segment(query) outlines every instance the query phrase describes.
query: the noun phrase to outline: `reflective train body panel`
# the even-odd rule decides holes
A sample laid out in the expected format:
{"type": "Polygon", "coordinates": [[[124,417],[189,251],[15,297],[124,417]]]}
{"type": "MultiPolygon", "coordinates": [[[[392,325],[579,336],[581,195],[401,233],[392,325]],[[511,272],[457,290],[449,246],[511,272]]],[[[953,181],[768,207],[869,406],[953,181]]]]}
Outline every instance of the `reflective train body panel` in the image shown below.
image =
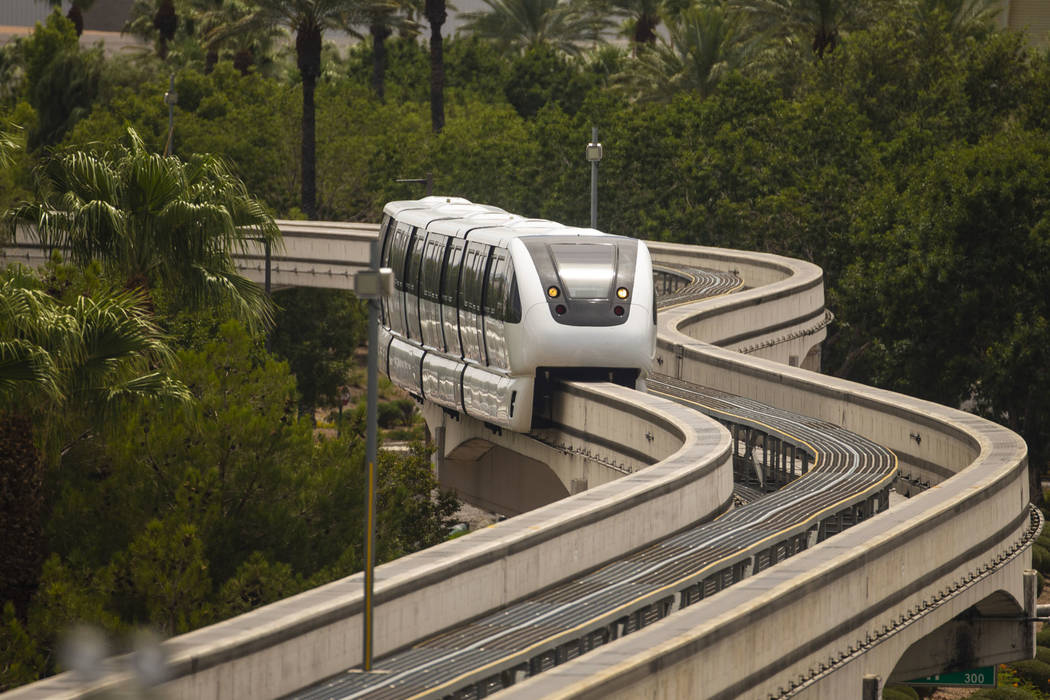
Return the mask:
{"type": "Polygon", "coordinates": [[[395,294],[383,299],[379,365],[395,384],[419,397],[493,425],[524,432],[532,428],[537,381],[542,389],[549,376],[611,380],[634,387],[643,382],[655,355],[655,303],[651,260],[646,245],[635,239],[521,217],[460,198],[430,197],[386,204],[379,237],[381,265],[394,270],[395,294]]]}

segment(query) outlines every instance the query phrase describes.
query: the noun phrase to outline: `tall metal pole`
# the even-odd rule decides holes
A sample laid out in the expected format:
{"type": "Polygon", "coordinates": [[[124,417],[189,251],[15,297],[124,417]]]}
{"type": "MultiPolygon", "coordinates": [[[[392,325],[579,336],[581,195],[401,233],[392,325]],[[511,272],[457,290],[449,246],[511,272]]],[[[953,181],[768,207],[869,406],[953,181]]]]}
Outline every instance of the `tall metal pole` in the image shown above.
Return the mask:
{"type": "MultiPolygon", "coordinates": [[[[374,565],[376,480],[377,426],[378,310],[377,306],[380,302],[378,298],[370,298],[368,302],[368,356],[367,379],[368,386],[366,422],[367,500],[366,511],[365,574],[363,642],[363,671],[370,671],[372,666],[374,565]]],[[[379,271],[378,246],[374,241],[371,245],[371,268],[379,271]]]]}
{"type": "MultiPolygon", "coordinates": [[[[597,201],[598,197],[597,193],[598,181],[598,160],[591,160],[591,197],[590,224],[591,228],[597,228],[597,201]]],[[[598,144],[598,127],[592,127],[592,144],[598,144]]]]}

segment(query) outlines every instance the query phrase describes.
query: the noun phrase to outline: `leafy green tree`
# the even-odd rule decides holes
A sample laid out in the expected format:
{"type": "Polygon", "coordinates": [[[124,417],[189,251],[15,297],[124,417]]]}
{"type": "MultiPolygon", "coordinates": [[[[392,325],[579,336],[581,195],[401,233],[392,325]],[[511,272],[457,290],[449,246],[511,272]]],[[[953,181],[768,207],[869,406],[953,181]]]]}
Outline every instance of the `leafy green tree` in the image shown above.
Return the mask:
{"type": "Polygon", "coordinates": [[[1045,467],[1049,403],[1037,368],[1047,362],[1050,285],[1050,210],[1050,147],[1044,135],[1011,129],[990,136],[973,145],[954,143],[939,149],[928,163],[917,165],[901,191],[892,183],[875,190],[857,214],[858,255],[837,295],[847,320],[870,333],[867,359],[858,366],[859,378],[947,404],[969,403],[982,413],[1020,433],[1028,443],[1035,477],[1045,467]]]}
{"type": "Polygon", "coordinates": [[[188,631],[208,619],[202,608],[211,588],[207,562],[204,557],[204,545],[194,524],[169,520],[165,522],[156,519],[149,522],[144,530],[129,546],[127,566],[131,584],[138,595],[145,601],[149,622],[168,636],[188,631]]]}
{"type": "Polygon", "coordinates": [[[522,55],[513,57],[504,91],[508,100],[524,118],[531,118],[544,106],[557,106],[568,113],[575,114],[581,107],[589,91],[600,86],[600,77],[582,67],[580,60],[568,57],[547,44],[540,44],[530,48],[522,55]]]}
{"type": "Polygon", "coordinates": [[[4,219],[9,235],[19,227],[35,230],[46,246],[68,247],[73,261],[81,265],[98,258],[106,271],[129,287],[147,292],[161,286],[174,302],[197,308],[218,303],[251,324],[268,324],[271,318],[271,304],[260,288],[237,272],[230,254],[249,249],[257,239],[279,244],[279,232],[271,216],[219,159],[208,156],[193,156],[188,162],[148,152],[137,133],[129,129],[130,146],[113,146],[100,155],[78,150],[55,153],[38,172],[37,200],[8,211],[4,219]]]}
{"type": "Polygon", "coordinates": [[[18,43],[18,53],[25,71],[22,83],[22,97],[34,108],[36,119],[28,135],[28,146],[34,150],[57,143],[71,127],[87,114],[98,93],[101,72],[102,54],[100,50],[80,51],[75,25],[56,11],[47,18],[45,25],[37,24],[33,33],[18,43]]]}
{"type": "Polygon", "coordinates": [[[45,464],[59,462],[63,453],[98,430],[108,417],[125,413],[144,400],[160,398],[184,401],[188,398],[185,388],[158,369],[170,361],[170,352],[155,325],[149,320],[142,295],[131,292],[103,292],[64,303],[41,289],[40,281],[23,270],[11,267],[0,279],[0,431],[4,448],[0,456],[0,480],[3,503],[0,509],[0,551],[6,564],[0,572],[0,600],[13,600],[19,613],[24,614],[45,554],[43,522],[47,512],[43,486],[45,464]]]}
{"type": "Polygon", "coordinates": [[[16,615],[13,603],[5,602],[0,615],[0,675],[0,693],[37,679],[45,667],[45,661],[37,645],[16,615]]]}
{"type": "Polygon", "coordinates": [[[340,387],[347,382],[355,349],[363,342],[367,317],[356,298],[350,292],[305,288],[294,288],[278,292],[274,299],[281,307],[275,327],[271,335],[271,350],[286,360],[297,379],[301,405],[307,415],[312,415],[314,409],[321,405],[333,405],[340,400],[340,387]]]}
{"type": "MultiPolygon", "coordinates": [[[[90,9],[93,5],[95,0],[71,0],[69,4],[69,8],[66,16],[73,24],[78,37],[82,35],[84,27],[83,12],[90,9]]],[[[61,0],[47,0],[53,7],[60,8],[62,4],[61,0]]]]}

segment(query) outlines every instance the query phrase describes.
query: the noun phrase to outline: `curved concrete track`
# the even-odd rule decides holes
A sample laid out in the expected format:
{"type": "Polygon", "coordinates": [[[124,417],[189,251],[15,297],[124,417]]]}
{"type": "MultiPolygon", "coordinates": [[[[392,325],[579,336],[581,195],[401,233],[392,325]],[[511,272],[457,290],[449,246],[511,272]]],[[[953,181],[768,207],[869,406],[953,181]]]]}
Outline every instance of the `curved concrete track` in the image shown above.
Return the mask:
{"type": "Polygon", "coordinates": [[[353,670],[289,697],[304,700],[365,698],[376,699],[454,697],[482,697],[637,630],[817,543],[842,528],[887,507],[886,495],[898,468],[891,452],[838,427],[765,406],[761,403],[664,379],[654,379],[649,389],[733,425],[758,426],[813,457],[811,471],[773,494],[743,508],[734,509],[713,522],[687,530],[579,578],[561,584],[460,627],[454,628],[404,651],[378,660],[370,674],[353,670]],[[841,523],[841,514],[849,512],[849,523],[841,523]]]}
{"type": "MultiPolygon", "coordinates": [[[[811,264],[764,254],[652,243],[654,262],[733,273],[743,281],[742,291],[664,310],[660,315],[657,367],[668,378],[664,389],[701,387],[763,403],[820,425],[840,426],[894,452],[903,471],[933,488],[883,513],[879,479],[854,503],[824,511],[815,533],[812,520],[778,529],[722,571],[737,584],[712,596],[726,581],[712,574],[668,593],[657,589],[640,609],[611,612],[589,638],[592,645],[635,624],[637,632],[569,661],[588,642],[578,635],[525,660],[555,667],[504,691],[507,697],[858,697],[863,677],[908,678],[976,661],[993,664],[1033,654],[1034,578],[1025,575],[1040,520],[1027,509],[1027,450],[1016,434],[977,417],[933,404],[823,376],[792,366],[815,367],[829,315],[824,308],[822,272],[811,264]],[[849,527],[835,537],[812,547],[825,533],[849,527]],[[686,609],[652,625],[675,605],[686,609]]],[[[641,470],[492,527],[377,569],[377,653],[409,648],[463,620],[477,620],[537,592],[542,596],[565,579],[600,574],[602,561],[635,562],[645,544],[678,531],[729,503],[731,463],[769,484],[805,471],[807,451],[792,431],[761,430],[766,421],[737,414],[730,434],[699,414],[661,399],[618,388],[572,386],[558,400],[574,441],[595,435],[597,451],[619,440],[632,455],[658,450],[657,461],[641,470]]],[[[360,659],[361,576],[354,576],[164,643],[174,674],[163,690],[172,698],[276,697],[330,675],[360,659]]],[[[374,227],[284,222],[292,234],[269,267],[273,283],[348,288],[351,270],[363,266],[374,227]]],[[[10,693],[10,698],[85,697],[89,689],[67,673],[10,693]]],[[[112,670],[90,690],[129,688],[128,659],[113,659],[112,670]]],[[[476,696],[492,676],[462,679],[467,696],[476,696]]],[[[242,262],[262,282],[261,253],[242,262]]],[[[493,443],[521,438],[488,434],[493,443]]],[[[583,460],[596,450],[587,447],[576,454],[583,460]]],[[[826,462],[796,484],[819,475],[826,462]]],[[[684,582],[680,570],[664,580],[684,582]]],[[[509,669],[507,680],[518,680],[518,668],[509,669]]]]}

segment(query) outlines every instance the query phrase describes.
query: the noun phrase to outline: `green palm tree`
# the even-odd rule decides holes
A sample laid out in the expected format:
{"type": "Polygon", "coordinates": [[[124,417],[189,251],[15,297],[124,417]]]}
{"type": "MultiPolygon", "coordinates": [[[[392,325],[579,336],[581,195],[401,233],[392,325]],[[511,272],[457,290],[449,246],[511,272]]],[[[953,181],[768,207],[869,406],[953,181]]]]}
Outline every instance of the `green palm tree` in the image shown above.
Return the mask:
{"type": "Polygon", "coordinates": [[[269,325],[273,306],[263,290],[237,272],[231,254],[252,250],[259,240],[279,245],[279,230],[260,202],[248,195],[242,182],[220,160],[208,155],[197,155],[186,161],[149,152],[133,129],[129,129],[130,146],[115,146],[99,154],[86,151],[55,152],[37,171],[37,201],[17,206],[3,216],[8,235],[20,228],[35,231],[46,246],[67,248],[73,262],[81,265],[98,259],[112,278],[123,280],[129,290],[163,288],[173,302],[193,308],[219,304],[252,326],[269,325]]]}
{"type": "Polygon", "coordinates": [[[174,0],[134,0],[126,22],[123,28],[123,33],[128,33],[148,41],[155,41],[157,56],[163,60],[167,58],[168,54],[169,44],[174,40],[179,23],[179,17],[174,0]]]}
{"type": "Polygon", "coordinates": [[[957,38],[991,27],[1002,10],[1002,6],[999,0],[914,0],[914,14],[921,28],[937,28],[957,38]]]}
{"type": "Polygon", "coordinates": [[[444,110],[444,98],[443,94],[445,79],[443,56],[443,40],[441,32],[442,27],[447,18],[447,0],[424,0],[424,14],[431,29],[429,42],[430,56],[430,98],[432,131],[436,134],[442,131],[445,119],[444,110]]]}
{"type": "MultiPolygon", "coordinates": [[[[423,7],[417,0],[397,0],[389,3],[375,1],[365,12],[365,18],[362,26],[367,26],[367,33],[372,41],[372,86],[380,100],[384,100],[385,86],[385,72],[387,64],[385,41],[396,31],[403,36],[417,36],[421,27],[414,17],[423,7]]],[[[357,25],[351,24],[343,28],[349,33],[360,39],[365,39],[364,33],[359,30],[357,25]]]]}
{"type": "Polygon", "coordinates": [[[659,38],[655,46],[643,49],[628,66],[621,78],[621,85],[631,94],[641,99],[665,101],[682,91],[694,91],[705,97],[711,94],[722,79],[732,71],[745,67],[756,54],[759,46],[758,42],[746,39],[742,15],[733,12],[723,3],[709,3],[688,8],[667,22],[668,39],[659,38]]]}
{"type": "Polygon", "coordinates": [[[12,600],[23,617],[47,551],[42,533],[46,506],[43,491],[45,464],[54,464],[71,445],[87,437],[115,414],[132,409],[144,400],[191,401],[189,391],[159,368],[168,366],[172,354],[149,315],[144,293],[126,290],[79,297],[66,304],[44,292],[38,279],[23,268],[12,267],[0,275],[0,561],[0,601],[12,600]]]}
{"type": "Polygon", "coordinates": [[[565,0],[483,0],[490,10],[464,13],[465,31],[495,42],[505,49],[523,53],[540,45],[548,45],[573,56],[581,53],[583,43],[595,36],[594,18],[565,0]]]}
{"type": "Polygon", "coordinates": [[[265,22],[258,15],[257,9],[251,0],[193,0],[192,15],[196,33],[203,39],[205,50],[205,70],[210,71],[224,50],[232,52],[233,66],[244,75],[262,57],[270,54],[277,39],[286,35],[282,28],[265,22]]]}
{"type": "Polygon", "coordinates": [[[664,19],[664,5],[663,0],[613,0],[611,7],[625,18],[623,29],[625,34],[629,39],[637,52],[638,48],[644,45],[654,45],[657,39],[656,30],[664,19]]]}
{"type": "Polygon", "coordinates": [[[260,20],[274,25],[287,27],[294,33],[298,67],[303,86],[301,188],[302,209],[311,218],[317,218],[316,199],[316,130],[314,98],[317,78],[321,75],[321,54],[323,33],[327,30],[360,23],[366,17],[369,0],[257,0],[260,20]]]}
{"type": "Polygon", "coordinates": [[[734,0],[733,6],[745,14],[752,29],[760,33],[781,37],[790,41],[802,40],[810,43],[813,52],[819,59],[837,47],[844,31],[863,25],[876,12],[877,0],[734,0]]]}

